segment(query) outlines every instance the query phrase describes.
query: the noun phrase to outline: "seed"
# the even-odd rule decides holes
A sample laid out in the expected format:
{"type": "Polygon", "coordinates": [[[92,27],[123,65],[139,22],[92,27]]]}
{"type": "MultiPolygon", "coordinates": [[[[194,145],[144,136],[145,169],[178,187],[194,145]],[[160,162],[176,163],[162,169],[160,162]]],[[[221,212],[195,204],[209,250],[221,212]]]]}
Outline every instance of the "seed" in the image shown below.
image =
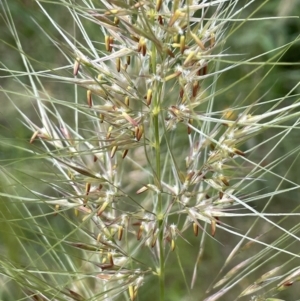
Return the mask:
{"type": "Polygon", "coordinates": [[[105,201],[100,208],[97,213],[97,216],[100,216],[106,208],[108,204],[108,203],[109,202],[105,201]]]}
{"type": "Polygon", "coordinates": [[[195,236],[198,236],[199,226],[198,227],[197,223],[194,222],[193,225],[193,231],[195,236]]]}
{"type": "Polygon", "coordinates": [[[122,158],[124,159],[126,156],[128,152],[128,149],[127,149],[123,151],[122,158]]]}
{"type": "Polygon", "coordinates": [[[131,284],[128,288],[129,292],[129,296],[131,301],[134,301],[135,295],[134,288],[131,284]]]}
{"type": "Polygon", "coordinates": [[[176,10],[172,17],[171,18],[169,22],[168,27],[172,27],[176,21],[180,16],[182,14],[180,10],[176,10]]]}
{"type": "Polygon", "coordinates": [[[182,55],[184,51],[186,49],[185,46],[185,37],[183,34],[180,38],[180,51],[182,55]]]}
{"type": "Polygon", "coordinates": [[[113,146],[110,156],[112,158],[113,158],[118,148],[118,146],[113,146]]]}
{"type": "Polygon", "coordinates": [[[75,76],[77,76],[80,66],[79,58],[76,58],[74,65],[73,74],[75,76]]]}
{"type": "Polygon", "coordinates": [[[106,15],[115,15],[119,13],[119,10],[115,9],[111,9],[113,10],[106,11],[105,14],[106,15]]]}
{"type": "Polygon", "coordinates": [[[166,51],[169,56],[173,58],[175,57],[174,53],[168,48],[167,47],[166,51]]]}
{"type": "Polygon", "coordinates": [[[112,46],[114,39],[112,36],[105,36],[105,47],[108,52],[111,52],[112,50],[112,46]]]}
{"type": "Polygon", "coordinates": [[[156,10],[157,12],[161,9],[162,1],[163,0],[157,0],[156,3],[156,10]]]}
{"type": "Polygon", "coordinates": [[[111,266],[114,266],[113,258],[112,253],[108,253],[107,257],[108,256],[109,263],[110,261],[111,266]]]}
{"type": "Polygon", "coordinates": [[[141,239],[144,228],[145,227],[141,224],[138,231],[137,236],[137,240],[140,240],[141,239]]]}
{"type": "Polygon", "coordinates": [[[104,119],[104,114],[100,113],[99,115],[100,123],[103,123],[104,119]]]}
{"type": "Polygon", "coordinates": [[[122,240],[123,232],[123,228],[120,224],[120,226],[118,226],[118,240],[121,241],[122,240]]]}
{"type": "Polygon", "coordinates": [[[197,35],[191,32],[191,35],[192,37],[200,48],[201,48],[201,50],[205,51],[206,49],[204,45],[201,40],[197,37],[197,35]]]}
{"type": "Polygon", "coordinates": [[[147,186],[143,186],[143,187],[139,189],[136,193],[136,194],[140,194],[148,190],[148,187],[147,186]]]}
{"type": "Polygon", "coordinates": [[[151,103],[152,97],[152,89],[148,89],[146,99],[146,103],[148,107],[151,103]]]}
{"type": "Polygon", "coordinates": [[[217,221],[213,220],[211,222],[211,234],[214,238],[215,235],[216,229],[216,222],[217,221]]]}
{"type": "Polygon", "coordinates": [[[176,72],[171,74],[165,77],[164,80],[166,82],[181,75],[183,73],[179,71],[176,72]]]}
{"type": "Polygon", "coordinates": [[[110,37],[109,36],[105,36],[105,45],[106,51],[109,51],[110,49],[110,37]]]}
{"type": "Polygon", "coordinates": [[[193,83],[192,96],[195,97],[197,96],[197,94],[199,87],[199,82],[197,81],[193,83]]]}
{"type": "Polygon", "coordinates": [[[223,176],[219,179],[227,186],[229,186],[229,182],[227,178],[223,176]]]}
{"type": "Polygon", "coordinates": [[[118,58],[116,58],[116,68],[119,73],[121,69],[121,60],[118,56],[118,58]]]}
{"type": "Polygon", "coordinates": [[[145,56],[147,51],[146,44],[146,42],[144,38],[142,36],[139,40],[138,46],[138,50],[137,51],[142,53],[143,56],[145,56]]]}
{"type": "Polygon", "coordinates": [[[118,17],[114,17],[114,24],[117,25],[118,25],[120,20],[119,19],[118,17]]]}
{"type": "Polygon", "coordinates": [[[92,106],[92,94],[91,90],[87,90],[87,102],[90,109],[92,106]]]}
{"type": "Polygon", "coordinates": [[[114,39],[111,35],[109,41],[110,48],[109,46],[109,52],[113,51],[112,50],[112,45],[114,41],[114,39]]]}
{"type": "Polygon", "coordinates": [[[181,99],[182,97],[183,99],[184,91],[184,90],[181,86],[179,94],[181,99]]]}
{"type": "Polygon", "coordinates": [[[113,126],[110,126],[108,129],[108,130],[107,134],[106,139],[109,139],[111,137],[111,133],[113,129],[113,126]]]}
{"type": "Polygon", "coordinates": [[[234,148],[233,151],[234,153],[241,156],[245,156],[245,153],[238,149],[234,148]]]}
{"type": "Polygon", "coordinates": [[[163,25],[163,19],[161,15],[158,16],[158,21],[160,25],[163,25]]]}
{"type": "Polygon", "coordinates": [[[172,239],[171,242],[171,250],[174,251],[176,246],[174,239],[172,239]]]}
{"type": "Polygon", "coordinates": [[[194,58],[195,54],[195,52],[193,51],[191,51],[185,60],[183,64],[185,66],[194,58]]]}
{"type": "Polygon", "coordinates": [[[142,124],[138,126],[137,136],[136,137],[137,141],[141,141],[140,140],[143,135],[144,131],[144,127],[142,124]]]}
{"type": "Polygon", "coordinates": [[[153,232],[151,243],[151,247],[153,248],[156,244],[157,238],[157,233],[158,233],[156,230],[154,234],[153,232]]]}
{"type": "Polygon", "coordinates": [[[30,140],[30,144],[32,144],[35,139],[38,135],[39,131],[35,131],[32,136],[30,140]]]}

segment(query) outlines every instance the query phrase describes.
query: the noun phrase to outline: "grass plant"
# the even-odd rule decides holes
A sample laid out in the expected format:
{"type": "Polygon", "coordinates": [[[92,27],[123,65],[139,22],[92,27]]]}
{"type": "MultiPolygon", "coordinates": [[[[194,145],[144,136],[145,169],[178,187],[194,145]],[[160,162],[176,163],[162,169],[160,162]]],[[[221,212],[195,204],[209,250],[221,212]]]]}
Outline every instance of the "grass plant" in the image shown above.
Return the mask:
{"type": "MultiPolygon", "coordinates": [[[[34,13],[31,19],[40,35],[46,37],[48,51],[56,54],[58,65],[37,59],[26,48],[8,1],[3,0],[1,17],[14,42],[6,46],[19,53],[23,66],[20,70],[11,69],[8,63],[2,62],[2,79],[10,84],[1,88],[3,98],[19,117],[10,123],[21,123],[23,131],[13,139],[6,136],[1,143],[5,151],[16,149],[17,155],[1,160],[1,191],[2,253],[0,260],[1,300],[83,300],[87,301],[106,300],[236,300],[277,301],[296,296],[300,272],[299,259],[299,206],[293,199],[299,198],[299,182],[294,176],[298,163],[299,145],[288,147],[287,140],[298,139],[300,117],[299,81],[279,97],[270,97],[276,83],[265,88],[264,84],[279,65],[289,65],[283,61],[285,54],[299,41],[299,37],[250,57],[247,53],[233,52],[227,41],[239,38],[238,31],[249,23],[267,22],[270,16],[256,17],[270,1],[241,0],[187,1],[152,0],[146,1],[118,0],[104,1],[33,1],[35,8],[49,24],[42,27],[34,13]],[[228,74],[232,74],[241,70],[241,77],[228,84],[228,74]]],[[[274,22],[282,22],[286,16],[272,16],[274,22]]]]}

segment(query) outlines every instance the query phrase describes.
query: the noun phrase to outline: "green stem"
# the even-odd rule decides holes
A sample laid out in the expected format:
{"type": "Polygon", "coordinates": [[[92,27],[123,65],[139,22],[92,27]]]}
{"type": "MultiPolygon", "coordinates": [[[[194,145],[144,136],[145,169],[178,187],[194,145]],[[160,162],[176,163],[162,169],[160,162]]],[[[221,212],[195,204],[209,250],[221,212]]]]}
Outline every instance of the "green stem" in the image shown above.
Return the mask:
{"type": "MultiPolygon", "coordinates": [[[[159,275],[160,297],[160,301],[164,301],[164,296],[165,276],[165,264],[164,255],[165,257],[164,250],[164,230],[163,232],[164,224],[163,207],[162,200],[162,196],[159,192],[158,197],[157,215],[159,230],[159,252],[160,268],[159,275]]],[[[154,116],[155,139],[156,161],[156,173],[157,179],[160,184],[161,176],[161,169],[160,146],[159,123],[159,110],[159,108],[154,116]]],[[[159,104],[157,104],[158,109],[159,104]]]]}
{"type": "Polygon", "coordinates": [[[160,276],[159,280],[160,290],[160,301],[164,301],[164,297],[165,293],[164,291],[165,285],[165,269],[164,254],[163,235],[164,235],[163,228],[163,219],[159,220],[159,230],[160,228],[159,237],[159,241],[160,259],[160,276]]]}
{"type": "MultiPolygon", "coordinates": [[[[162,88],[161,83],[155,82],[153,86],[154,97],[153,102],[153,122],[154,126],[155,146],[156,177],[155,182],[159,189],[161,189],[161,167],[160,130],[159,121],[161,106],[161,92],[162,88]]],[[[163,210],[162,197],[161,193],[158,193],[157,198],[157,219],[159,231],[158,241],[159,245],[159,277],[160,297],[160,301],[165,301],[165,265],[164,242],[164,215],[163,210]]],[[[157,69],[156,71],[158,55],[155,43],[152,43],[151,50],[151,65],[152,73],[156,75],[157,69]]],[[[155,23],[154,15],[152,15],[151,22],[155,23]]]]}
{"type": "MultiPolygon", "coordinates": [[[[157,197],[158,204],[157,205],[157,216],[159,231],[159,235],[158,239],[159,245],[159,259],[160,263],[159,270],[159,277],[160,297],[160,301],[165,301],[165,290],[164,292],[165,284],[165,269],[164,238],[164,230],[163,232],[164,224],[164,219],[162,199],[162,195],[159,193],[157,197]]],[[[158,84],[154,90],[155,92],[154,100],[153,119],[154,127],[155,143],[156,171],[156,175],[157,185],[159,185],[159,190],[161,187],[161,162],[160,137],[159,124],[160,106],[160,102],[161,88],[158,84]]],[[[153,43],[152,48],[152,70],[155,75],[156,72],[156,55],[157,55],[155,46],[153,43]]]]}

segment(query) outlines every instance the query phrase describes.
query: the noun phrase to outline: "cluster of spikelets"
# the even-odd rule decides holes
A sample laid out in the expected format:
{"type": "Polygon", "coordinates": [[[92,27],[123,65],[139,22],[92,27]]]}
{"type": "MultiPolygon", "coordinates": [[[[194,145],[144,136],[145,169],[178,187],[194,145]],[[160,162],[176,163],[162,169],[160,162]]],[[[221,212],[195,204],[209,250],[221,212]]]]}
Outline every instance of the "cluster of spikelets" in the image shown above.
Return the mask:
{"type": "MultiPolygon", "coordinates": [[[[216,112],[212,112],[213,93],[209,86],[218,76],[215,66],[216,61],[220,58],[228,20],[240,12],[236,8],[237,1],[102,1],[103,7],[98,9],[91,7],[80,12],[85,18],[101,27],[104,36],[102,52],[90,44],[90,48],[72,42],[64,32],[50,19],[65,40],[73,56],[73,77],[56,77],[62,82],[67,82],[83,87],[86,91],[86,103],[71,103],[71,99],[57,104],[64,106],[67,112],[74,112],[75,126],[69,125],[56,109],[52,110],[38,99],[38,107],[42,127],[23,115],[34,134],[29,142],[36,144],[39,139],[46,149],[50,160],[60,172],[61,176],[68,185],[53,187],[62,198],[49,198],[46,202],[55,205],[57,212],[71,208],[82,222],[90,222],[90,240],[86,242],[68,242],[71,246],[97,254],[97,260],[92,261],[99,282],[103,298],[120,294],[128,290],[131,301],[136,299],[139,288],[145,280],[145,276],[156,275],[163,284],[167,252],[176,249],[176,239],[184,239],[184,232],[189,229],[197,236],[199,231],[206,231],[205,223],[211,226],[208,234],[214,236],[217,228],[228,229],[222,221],[222,216],[236,216],[230,208],[239,204],[251,210],[239,197],[246,194],[247,180],[256,176],[256,170],[251,168],[248,175],[241,178],[243,164],[249,165],[243,143],[259,133],[262,129],[260,121],[267,118],[269,127],[285,120],[284,116],[298,105],[273,110],[262,115],[251,115],[254,104],[241,111],[232,109],[216,112]],[[136,259],[142,247],[149,247],[155,259],[153,264],[136,259]]],[[[68,296],[73,300],[84,300],[84,292],[75,286],[68,289],[68,296]]],[[[39,300],[43,295],[34,295],[35,300],[39,300]]]]}

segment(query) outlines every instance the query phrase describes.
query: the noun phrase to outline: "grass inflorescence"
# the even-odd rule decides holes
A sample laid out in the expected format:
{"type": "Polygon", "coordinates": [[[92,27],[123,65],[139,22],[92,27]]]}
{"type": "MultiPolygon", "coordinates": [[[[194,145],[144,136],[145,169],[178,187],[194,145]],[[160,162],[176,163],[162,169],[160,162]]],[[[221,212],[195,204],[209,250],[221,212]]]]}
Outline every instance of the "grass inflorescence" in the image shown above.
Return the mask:
{"type": "Polygon", "coordinates": [[[25,71],[14,71],[4,66],[5,78],[12,78],[18,89],[2,90],[22,119],[22,125],[30,131],[30,137],[17,148],[28,153],[32,171],[28,170],[25,175],[16,175],[22,162],[7,162],[3,172],[8,191],[0,194],[11,199],[18,213],[4,217],[22,249],[22,258],[1,259],[3,281],[13,280],[12,287],[20,287],[22,297],[31,300],[153,300],[237,300],[279,300],[279,293],[298,281],[299,268],[292,266],[299,256],[293,245],[298,240],[298,224],[286,226],[285,221],[296,216],[296,211],[280,213],[270,210],[273,198],[298,189],[298,184],[288,176],[289,168],[281,175],[275,170],[293,157],[291,168],[296,164],[298,148],[279,155],[276,151],[286,138],[299,129],[299,88],[297,84],[281,98],[267,99],[268,94],[251,97],[286,52],[297,40],[247,59],[245,54],[233,54],[226,42],[269,1],[264,1],[249,11],[258,1],[219,0],[209,1],[85,1],[74,2],[62,0],[52,4],[74,24],[72,31],[57,21],[50,4],[45,1],[35,1],[38,8],[55,31],[56,37],[36,22],[37,27],[55,47],[50,51],[57,51],[65,62],[63,66],[42,68],[24,50],[7,1],[2,1],[3,17],[21,56],[25,71]],[[232,84],[224,87],[218,84],[229,71],[253,64],[253,68],[232,84]],[[252,81],[252,75],[267,67],[265,74],[245,96],[238,88],[242,81],[252,81]],[[21,109],[16,97],[32,101],[34,113],[21,109]],[[237,93],[235,102],[223,101],[231,90],[237,93]],[[269,190],[263,187],[272,176],[276,184],[269,190]],[[216,257],[217,252],[223,253],[223,266],[216,257]],[[170,281],[178,285],[178,291],[171,286],[170,281]],[[98,30],[91,32],[92,25],[98,30]],[[18,166],[11,171],[10,165],[18,166]],[[20,223],[12,228],[11,223],[20,223]]]}

